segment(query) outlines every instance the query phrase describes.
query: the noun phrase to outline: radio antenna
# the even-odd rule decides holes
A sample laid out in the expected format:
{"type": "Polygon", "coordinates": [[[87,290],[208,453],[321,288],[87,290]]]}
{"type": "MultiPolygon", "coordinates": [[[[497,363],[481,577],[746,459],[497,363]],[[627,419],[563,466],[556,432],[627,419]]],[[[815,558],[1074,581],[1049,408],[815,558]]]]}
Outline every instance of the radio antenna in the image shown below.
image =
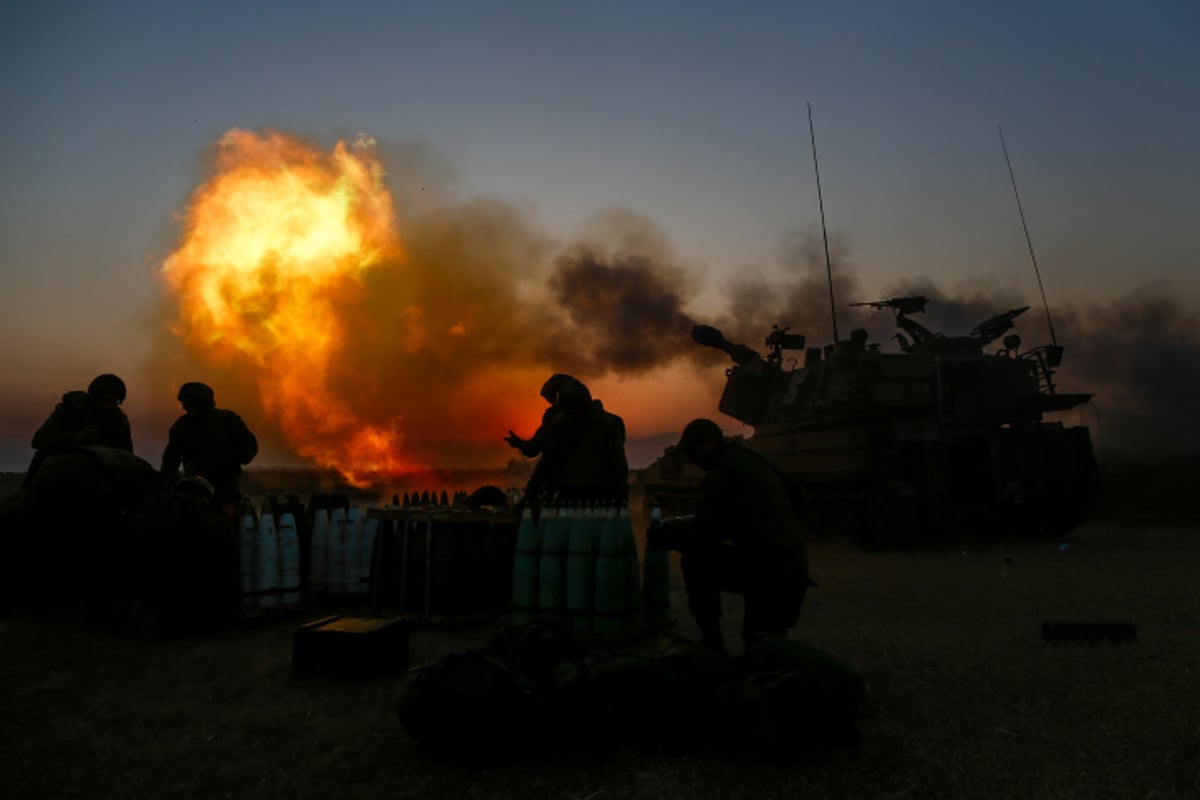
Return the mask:
{"type": "Polygon", "coordinates": [[[826,261],[832,324],[835,344],[839,341],[836,319],[836,306],[835,306],[831,264],[823,204],[823,200],[815,140],[811,107],[811,103],[806,103],[808,110],[808,116],[810,127],[810,135],[818,193],[819,205],[821,218],[825,257],[826,261]]]}
{"type": "Polygon", "coordinates": [[[998,123],[998,129],[1017,205],[1024,232],[1044,306],[1051,338],[1053,345],[1058,346],[1052,322],[1041,276],[1023,211],[1011,163],[1001,127],[998,123]]]}

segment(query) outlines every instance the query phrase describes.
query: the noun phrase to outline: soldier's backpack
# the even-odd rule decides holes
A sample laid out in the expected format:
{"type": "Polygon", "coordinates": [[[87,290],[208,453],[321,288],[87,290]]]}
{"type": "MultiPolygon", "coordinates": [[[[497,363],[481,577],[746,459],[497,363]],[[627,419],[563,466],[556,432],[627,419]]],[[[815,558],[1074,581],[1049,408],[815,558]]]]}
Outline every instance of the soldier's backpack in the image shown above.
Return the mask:
{"type": "Polygon", "coordinates": [[[556,691],[554,700],[565,735],[575,741],[593,741],[602,743],[625,742],[633,740],[653,741],[659,739],[664,722],[660,703],[670,688],[651,660],[640,656],[614,653],[589,657],[580,661],[563,661],[555,673],[556,691]]]}
{"type": "Polygon", "coordinates": [[[545,618],[522,625],[508,625],[501,628],[483,648],[482,652],[531,683],[538,691],[547,696],[555,690],[556,671],[564,661],[578,661],[587,656],[587,649],[575,639],[571,630],[559,619],[545,618]]]}
{"type": "Polygon", "coordinates": [[[836,656],[805,641],[779,636],[760,635],[748,640],[741,666],[748,672],[757,673],[778,672],[795,674],[830,696],[836,707],[851,715],[858,714],[866,698],[866,686],[863,677],[849,664],[836,656]]]}
{"type": "Polygon", "coordinates": [[[748,642],[742,665],[746,675],[730,696],[726,726],[734,739],[758,747],[765,755],[787,755],[798,749],[814,752],[827,752],[834,749],[857,747],[861,737],[856,721],[867,691],[862,677],[844,661],[805,642],[777,637],[761,637],[748,642]]]}
{"type": "Polygon", "coordinates": [[[396,708],[398,719],[413,738],[428,746],[473,755],[504,753],[551,738],[549,705],[536,694],[533,685],[493,659],[476,652],[450,654],[421,669],[397,701],[396,708]]]}

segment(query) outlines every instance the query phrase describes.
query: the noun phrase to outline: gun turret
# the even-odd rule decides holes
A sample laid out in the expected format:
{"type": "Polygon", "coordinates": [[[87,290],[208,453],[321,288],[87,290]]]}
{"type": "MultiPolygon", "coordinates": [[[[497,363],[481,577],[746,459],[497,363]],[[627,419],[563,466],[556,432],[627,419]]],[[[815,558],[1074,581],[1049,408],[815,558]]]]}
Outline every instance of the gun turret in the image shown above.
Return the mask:
{"type": "Polygon", "coordinates": [[[693,340],[699,344],[719,350],[729,355],[736,365],[750,367],[762,363],[763,357],[757,352],[746,345],[734,344],[728,341],[718,329],[707,325],[697,325],[693,328],[692,335],[693,340]]]}
{"type": "Polygon", "coordinates": [[[970,335],[978,338],[985,344],[989,343],[1013,327],[1013,320],[1028,310],[1029,306],[1025,306],[998,314],[981,323],[970,331],[970,335]]]}
{"type": "Polygon", "coordinates": [[[876,309],[891,308],[898,314],[910,314],[923,312],[928,302],[927,298],[923,296],[891,298],[885,300],[851,303],[850,306],[868,306],[876,309]]]}
{"type": "MultiPolygon", "coordinates": [[[[890,308],[894,310],[897,326],[911,335],[915,343],[920,344],[937,338],[935,334],[914,320],[909,319],[906,315],[923,312],[928,302],[927,298],[923,296],[891,298],[884,300],[849,304],[853,306],[867,306],[877,309],[890,308]]],[[[906,337],[898,337],[902,351],[908,352],[911,346],[906,337]]]]}
{"type": "Polygon", "coordinates": [[[789,327],[781,328],[774,326],[772,332],[766,337],[765,344],[777,355],[783,350],[804,350],[806,346],[806,336],[802,334],[794,334],[788,333],[789,327]]]}

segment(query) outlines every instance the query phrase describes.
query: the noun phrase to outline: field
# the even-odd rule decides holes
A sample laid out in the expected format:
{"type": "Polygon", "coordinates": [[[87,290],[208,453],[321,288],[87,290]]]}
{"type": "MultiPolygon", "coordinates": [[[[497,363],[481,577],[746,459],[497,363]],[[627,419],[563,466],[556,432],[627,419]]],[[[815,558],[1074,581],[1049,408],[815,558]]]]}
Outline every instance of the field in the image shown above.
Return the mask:
{"type": "MultiPolygon", "coordinates": [[[[1108,506],[1113,513],[1060,539],[955,537],[895,551],[864,553],[835,542],[813,548],[814,588],[794,634],[854,663],[870,685],[861,748],[819,760],[767,761],[712,752],[647,752],[621,742],[597,751],[527,752],[515,758],[467,763],[430,752],[409,738],[393,708],[410,675],[362,680],[291,677],[291,636],[298,623],[329,609],[311,608],[290,617],[248,622],[214,635],[152,643],[88,629],[64,614],[0,622],[0,763],[8,797],[335,798],[767,798],[1200,798],[1200,535],[1187,494],[1176,512],[1131,524],[1127,518],[1149,510],[1133,500],[1108,506]],[[1049,645],[1040,636],[1043,620],[1128,621],[1139,625],[1136,643],[1049,645]]],[[[463,630],[417,629],[412,638],[412,665],[482,644],[496,628],[488,625],[463,630]]],[[[677,635],[695,635],[676,582],[677,635]]],[[[728,641],[737,642],[737,598],[730,597],[725,621],[728,641]]]]}

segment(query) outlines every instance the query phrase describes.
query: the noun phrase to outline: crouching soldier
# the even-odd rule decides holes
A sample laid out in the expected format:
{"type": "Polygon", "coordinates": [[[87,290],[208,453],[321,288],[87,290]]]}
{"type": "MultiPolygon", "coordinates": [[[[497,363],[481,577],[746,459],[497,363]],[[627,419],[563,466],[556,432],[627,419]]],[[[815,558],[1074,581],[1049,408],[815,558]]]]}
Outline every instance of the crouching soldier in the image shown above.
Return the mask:
{"type": "Polygon", "coordinates": [[[719,426],[709,419],[697,419],[686,425],[678,445],[690,461],[705,471],[699,503],[694,517],[669,521],[651,528],[647,540],[652,546],[679,550],[689,609],[700,629],[702,644],[722,652],[725,648],[720,626],[722,590],[744,595],[743,637],[749,639],[758,634],[784,636],[797,622],[810,582],[807,554],[794,492],[787,478],[762,456],[736,443],[726,441],[719,426]]]}

